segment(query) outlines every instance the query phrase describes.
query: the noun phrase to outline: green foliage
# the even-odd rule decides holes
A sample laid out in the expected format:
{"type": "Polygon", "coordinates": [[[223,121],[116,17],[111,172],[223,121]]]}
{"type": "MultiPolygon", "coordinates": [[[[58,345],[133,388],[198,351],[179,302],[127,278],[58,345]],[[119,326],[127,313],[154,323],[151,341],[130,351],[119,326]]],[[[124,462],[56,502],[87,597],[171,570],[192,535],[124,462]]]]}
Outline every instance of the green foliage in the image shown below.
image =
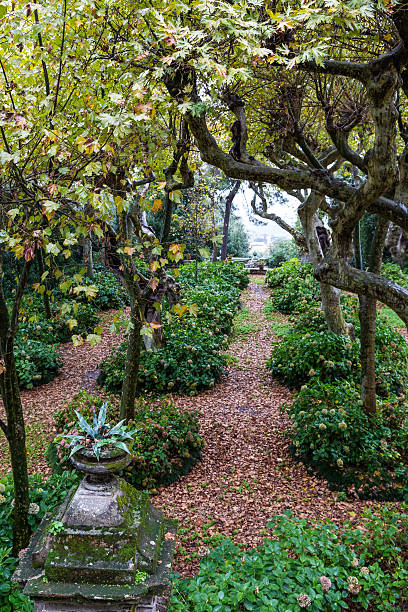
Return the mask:
{"type": "MultiPolygon", "coordinates": [[[[323,313],[317,308],[312,308],[297,319],[291,332],[287,333],[280,343],[275,346],[267,365],[275,376],[291,387],[298,387],[314,376],[325,382],[333,382],[341,378],[350,380],[358,385],[360,378],[360,347],[359,338],[360,328],[358,320],[355,324],[356,340],[333,334],[325,329],[323,313]]],[[[375,350],[377,393],[383,397],[401,392],[408,381],[408,348],[404,337],[386,321],[379,319],[376,323],[375,350]]]]}
{"type": "Polygon", "coordinates": [[[387,263],[383,264],[381,271],[382,275],[408,289],[408,275],[402,271],[399,265],[392,263],[387,263]]]}
{"type": "Polygon", "coordinates": [[[289,512],[272,518],[268,526],[273,537],[265,539],[264,544],[256,549],[244,551],[227,538],[201,562],[199,573],[191,579],[176,579],[171,602],[172,612],[238,612],[243,609],[259,612],[284,612],[305,607],[312,612],[320,610],[333,612],[345,609],[368,609],[379,612],[398,611],[404,598],[404,586],[408,578],[408,558],[406,544],[408,533],[408,519],[405,513],[394,513],[385,508],[378,517],[367,511],[365,530],[355,529],[350,522],[340,528],[332,522],[322,523],[312,526],[305,520],[296,518],[289,512]]]}
{"type": "MultiPolygon", "coordinates": [[[[408,431],[408,416],[404,404],[404,396],[394,397],[405,391],[408,380],[408,347],[404,338],[383,316],[376,320],[375,349],[376,385],[379,409],[376,415],[369,417],[364,412],[359,396],[361,370],[360,361],[360,324],[358,316],[358,300],[353,296],[343,295],[342,305],[346,318],[353,323],[355,339],[335,335],[327,330],[323,312],[308,296],[303,312],[297,311],[291,322],[292,328],[286,329],[279,344],[275,346],[267,365],[275,376],[291,387],[302,387],[293,404],[287,408],[293,420],[291,435],[295,456],[314,468],[334,486],[349,491],[353,488],[361,498],[400,499],[407,495],[408,476],[406,451],[408,431]]],[[[308,268],[295,261],[283,264],[274,270],[269,282],[279,288],[274,290],[272,300],[265,305],[265,311],[271,314],[276,306],[275,294],[281,291],[280,287],[291,286],[290,275],[298,270],[297,285],[300,295],[304,295],[310,290],[306,283],[308,268]]]]}
{"type": "Polygon", "coordinates": [[[294,447],[294,455],[313,466],[337,487],[344,488],[347,492],[352,485],[360,497],[408,499],[408,452],[408,412],[405,405],[405,396],[378,401],[380,407],[375,415],[369,416],[364,412],[357,388],[344,380],[327,385],[315,377],[308,385],[303,386],[293,403],[285,407],[292,419],[293,427],[290,434],[294,447]]]}
{"type": "Polygon", "coordinates": [[[127,431],[127,426],[123,425],[124,419],[112,426],[107,421],[107,402],[104,402],[99,409],[98,417],[96,415],[95,406],[92,406],[92,425],[77,411],[74,411],[77,419],[73,433],[62,433],[59,437],[63,440],[69,440],[71,450],[70,457],[82,449],[88,448],[92,450],[98,461],[104,449],[111,450],[115,449],[123,451],[130,454],[129,449],[125,442],[131,441],[135,432],[134,430],[127,431]]]}
{"type": "Polygon", "coordinates": [[[313,276],[312,266],[309,264],[301,264],[299,260],[295,259],[290,259],[272,270],[268,270],[266,276],[266,283],[269,287],[274,288],[272,299],[273,308],[279,312],[290,314],[307,310],[311,305],[319,303],[320,293],[319,285],[313,276]]]}
{"type": "Polygon", "coordinates": [[[334,381],[340,378],[357,378],[359,370],[359,342],[353,342],[343,336],[338,336],[327,331],[318,332],[314,331],[305,333],[297,330],[286,335],[279,344],[274,347],[271,357],[267,363],[273,375],[281,380],[290,387],[298,387],[306,382],[311,378],[317,376],[323,381],[334,381]]]}
{"type": "MultiPolygon", "coordinates": [[[[155,352],[142,350],[138,381],[138,390],[159,395],[170,391],[193,395],[200,389],[211,387],[219,380],[225,365],[225,358],[221,353],[228,345],[223,335],[218,336],[206,327],[199,328],[199,322],[189,321],[181,321],[171,324],[164,323],[164,332],[167,343],[162,347],[158,348],[155,352]]],[[[98,382],[104,386],[108,391],[117,393],[121,391],[126,362],[127,341],[125,341],[107,358],[102,363],[98,382]]]]}
{"type": "Polygon", "coordinates": [[[282,263],[287,261],[291,259],[298,258],[299,254],[299,250],[294,240],[281,240],[276,242],[271,245],[267,259],[267,267],[274,268],[278,266],[282,263]]]}
{"type": "Polygon", "coordinates": [[[14,352],[20,388],[31,388],[37,385],[46,383],[52,380],[58,373],[62,365],[62,359],[55,346],[47,344],[39,340],[25,340],[21,337],[19,337],[14,348],[14,352]]]}
{"type": "Polygon", "coordinates": [[[308,275],[312,274],[312,266],[309,264],[302,264],[298,258],[293,258],[282,263],[274,269],[267,271],[265,282],[271,288],[279,288],[282,284],[295,278],[300,278],[305,279],[308,275]]]}
{"type": "Polygon", "coordinates": [[[76,301],[91,304],[93,308],[99,311],[110,309],[118,309],[128,304],[129,300],[126,292],[117,277],[110,271],[103,269],[103,270],[94,272],[94,276],[91,280],[89,277],[83,277],[81,281],[81,286],[95,286],[97,289],[96,295],[89,299],[83,292],[76,296],[76,301]]]}
{"type": "MultiPolygon", "coordinates": [[[[12,582],[12,575],[18,564],[18,559],[11,557],[13,517],[13,508],[12,503],[14,494],[13,481],[11,475],[0,480],[0,609],[4,612],[33,612],[34,608],[33,603],[12,582]]],[[[55,475],[46,480],[40,475],[31,476],[29,480],[30,493],[29,522],[31,528],[34,532],[46,513],[50,512],[62,502],[71,487],[78,482],[78,474],[65,472],[60,475],[55,475]]]]}
{"type": "Polygon", "coordinates": [[[227,254],[236,257],[248,257],[250,246],[248,236],[244,226],[241,221],[232,215],[229,227],[227,245],[227,254]]]}
{"type": "Polygon", "coordinates": [[[29,296],[24,296],[20,310],[19,316],[20,320],[17,334],[17,338],[39,340],[47,344],[58,342],[66,342],[70,340],[72,334],[85,335],[93,330],[99,321],[98,311],[89,303],[82,303],[76,300],[68,300],[61,311],[61,304],[62,296],[56,301],[51,302],[52,319],[47,319],[45,315],[42,299],[39,295],[34,294],[29,296]],[[71,329],[70,322],[75,320],[76,323],[71,329]]]}
{"type": "MultiPolygon", "coordinates": [[[[196,413],[183,412],[168,400],[155,402],[139,399],[135,408],[135,418],[128,426],[137,429],[131,450],[132,454],[132,462],[123,475],[131,483],[140,488],[150,488],[163,484],[168,484],[178,479],[180,475],[187,473],[191,467],[200,457],[203,443],[199,433],[199,425],[196,413]]],[[[85,419],[91,419],[93,415],[93,407],[99,408],[103,405],[101,399],[82,391],[75,396],[68,406],[56,413],[55,418],[58,430],[68,434],[75,429],[75,411],[79,412],[85,419]]],[[[70,467],[69,456],[69,446],[59,437],[47,448],[47,457],[54,471],[58,473],[70,467]]],[[[107,404],[107,418],[115,422],[119,417],[119,406],[113,397],[107,404]]]]}
{"type": "MultiPolygon", "coordinates": [[[[142,349],[138,380],[138,390],[159,395],[170,391],[194,395],[201,389],[211,387],[218,381],[225,367],[225,356],[221,353],[227,346],[227,336],[231,331],[234,317],[239,307],[240,290],[248,285],[248,275],[243,266],[224,262],[211,263],[203,262],[198,265],[198,277],[196,282],[195,273],[195,263],[180,266],[179,280],[183,290],[185,303],[197,309],[197,316],[185,314],[181,319],[173,317],[168,323],[164,314],[163,328],[165,343],[154,352],[142,349]]],[[[125,370],[127,341],[118,346],[102,363],[98,382],[111,392],[120,393],[125,370]]]]}
{"type": "Polygon", "coordinates": [[[234,316],[240,304],[239,293],[235,288],[229,290],[226,288],[219,292],[215,292],[209,289],[207,285],[203,284],[188,291],[186,303],[191,305],[195,304],[197,307],[197,324],[200,328],[204,327],[211,330],[216,334],[230,334],[233,322],[234,316]]]}
{"type": "Polygon", "coordinates": [[[183,264],[179,269],[180,273],[179,279],[184,286],[194,286],[197,284],[211,285],[212,281],[216,281],[218,285],[224,281],[222,285],[224,289],[235,287],[241,290],[245,289],[249,283],[248,272],[243,263],[235,262],[201,262],[198,266],[198,278],[196,282],[195,278],[195,262],[183,264]]]}

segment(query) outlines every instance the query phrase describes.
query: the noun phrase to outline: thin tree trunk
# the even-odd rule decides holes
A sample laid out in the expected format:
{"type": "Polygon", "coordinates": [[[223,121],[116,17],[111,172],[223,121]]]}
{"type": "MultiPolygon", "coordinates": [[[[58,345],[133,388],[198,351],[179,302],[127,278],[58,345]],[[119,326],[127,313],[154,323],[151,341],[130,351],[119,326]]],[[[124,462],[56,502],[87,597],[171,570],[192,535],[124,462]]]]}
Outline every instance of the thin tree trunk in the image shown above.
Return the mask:
{"type": "Polygon", "coordinates": [[[364,411],[368,414],[375,414],[376,410],[376,388],[375,365],[375,333],[376,311],[376,299],[359,294],[360,343],[361,342],[360,354],[361,368],[361,397],[364,407],[364,411]]]}
{"type": "Polygon", "coordinates": [[[24,417],[21,402],[15,361],[13,352],[14,336],[17,326],[19,305],[24,287],[27,281],[28,272],[31,262],[25,264],[16,295],[12,318],[9,314],[2,287],[2,261],[0,252],[0,386],[7,422],[6,424],[1,421],[1,428],[6,436],[9,445],[14,485],[14,493],[13,554],[17,555],[19,551],[27,546],[31,532],[28,521],[29,495],[24,417]]]}
{"type": "Polygon", "coordinates": [[[135,412],[135,401],[137,388],[140,359],[141,345],[141,333],[142,323],[140,315],[139,307],[136,302],[131,305],[131,319],[132,327],[129,333],[125,372],[122,387],[121,405],[120,414],[121,419],[133,420],[135,412]]]}
{"type": "Polygon", "coordinates": [[[218,252],[218,248],[216,242],[214,242],[213,245],[212,258],[212,262],[216,262],[217,260],[218,252]]]}
{"type": "MultiPolygon", "coordinates": [[[[45,290],[43,294],[43,302],[45,314],[47,319],[52,319],[52,314],[49,297],[48,292],[48,284],[47,279],[44,279],[43,283],[45,287],[45,290]]],[[[45,270],[43,254],[41,249],[38,252],[38,264],[40,276],[40,283],[45,270]]]]}
{"type": "Polygon", "coordinates": [[[166,193],[165,202],[165,216],[161,235],[160,239],[160,243],[165,246],[166,246],[169,238],[171,226],[173,210],[173,202],[170,197],[169,193],[166,193]]]}
{"type": "Polygon", "coordinates": [[[6,368],[4,373],[3,396],[3,401],[7,418],[7,439],[9,444],[14,487],[14,495],[13,554],[17,555],[19,551],[27,546],[31,533],[28,521],[29,495],[27,464],[25,427],[15,364],[11,341],[9,342],[6,353],[3,357],[6,368]]]}
{"type": "Polygon", "coordinates": [[[93,248],[91,239],[89,234],[84,240],[83,251],[83,257],[87,270],[87,275],[90,279],[94,279],[93,256],[93,248]]]}
{"type": "MultiPolygon", "coordinates": [[[[366,413],[372,415],[376,413],[376,388],[375,365],[375,327],[377,312],[376,305],[377,303],[375,298],[359,294],[360,345],[361,381],[361,399],[366,413]]],[[[377,216],[377,225],[369,253],[364,254],[368,262],[368,271],[379,274],[381,270],[382,262],[382,256],[389,222],[377,216]]],[[[362,268],[363,264],[363,255],[361,251],[359,228],[357,226],[354,236],[354,246],[356,263],[356,267],[362,268]]]]}
{"type": "Polygon", "coordinates": [[[223,238],[221,250],[221,260],[224,261],[227,259],[227,248],[229,228],[230,219],[233,201],[240,187],[240,183],[241,182],[237,181],[228,195],[226,199],[225,205],[225,209],[223,227],[223,238]]]}

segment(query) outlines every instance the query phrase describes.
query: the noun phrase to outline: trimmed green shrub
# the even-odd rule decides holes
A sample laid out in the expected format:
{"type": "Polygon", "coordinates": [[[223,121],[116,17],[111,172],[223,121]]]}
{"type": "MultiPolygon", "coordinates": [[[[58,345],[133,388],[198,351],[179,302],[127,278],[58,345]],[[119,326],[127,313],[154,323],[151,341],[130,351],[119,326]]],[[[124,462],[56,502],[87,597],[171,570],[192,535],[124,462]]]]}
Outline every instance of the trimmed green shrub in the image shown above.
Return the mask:
{"type": "Polygon", "coordinates": [[[62,359],[55,346],[47,344],[37,340],[24,340],[19,337],[14,348],[14,352],[20,388],[32,388],[40,384],[44,384],[54,379],[62,366],[62,359]]]}
{"type": "Polygon", "coordinates": [[[249,278],[248,271],[242,263],[236,262],[227,262],[221,261],[219,262],[203,262],[197,263],[197,282],[195,278],[196,266],[196,262],[184,263],[179,269],[180,276],[177,279],[185,286],[194,286],[205,283],[211,284],[211,280],[217,280],[218,284],[221,279],[226,287],[235,287],[240,290],[245,289],[249,283],[249,278]]]}
{"type": "MultiPolygon", "coordinates": [[[[224,370],[226,364],[225,357],[222,352],[227,346],[227,336],[231,331],[234,317],[240,305],[240,287],[248,281],[247,272],[240,266],[226,262],[214,263],[197,263],[199,281],[195,283],[195,263],[181,266],[179,278],[183,292],[183,302],[191,307],[196,307],[196,317],[186,313],[180,320],[172,316],[170,323],[163,316],[164,345],[153,352],[142,349],[138,383],[138,389],[159,395],[170,391],[194,395],[201,389],[212,387],[218,381],[224,370]]],[[[102,385],[110,392],[120,393],[125,370],[127,341],[118,346],[102,363],[98,383],[102,385]]]]}
{"type": "Polygon", "coordinates": [[[281,380],[290,387],[298,387],[313,377],[318,377],[323,381],[334,381],[340,378],[356,378],[359,373],[359,343],[326,331],[318,332],[312,331],[305,334],[299,331],[294,331],[284,337],[279,344],[275,345],[270,358],[267,363],[267,367],[271,370],[273,376],[281,380]]]}
{"type": "MultiPolygon", "coordinates": [[[[341,378],[350,380],[358,385],[361,373],[360,361],[359,322],[355,323],[356,340],[334,334],[324,329],[324,315],[312,307],[308,312],[299,317],[296,321],[292,332],[287,334],[273,350],[267,366],[275,377],[282,381],[290,387],[298,387],[315,376],[324,382],[333,382],[341,378]],[[322,329],[314,332],[313,329],[322,329]]],[[[375,349],[377,394],[384,397],[402,392],[408,380],[408,346],[403,336],[385,321],[378,320],[376,324],[375,349]]]]}
{"type": "Polygon", "coordinates": [[[285,314],[292,314],[298,312],[303,312],[309,309],[311,305],[319,305],[320,297],[320,288],[318,282],[314,279],[312,266],[309,264],[301,264],[299,260],[292,259],[267,272],[266,279],[266,284],[274,290],[271,297],[273,308],[279,312],[285,314]]]}
{"type": "Polygon", "coordinates": [[[408,519],[406,513],[397,513],[384,509],[378,517],[367,511],[365,530],[357,529],[350,523],[340,527],[330,521],[312,526],[305,520],[296,518],[289,512],[272,518],[268,526],[274,538],[267,538],[262,546],[245,551],[227,538],[201,562],[198,575],[188,579],[176,579],[170,604],[172,612],[237,612],[244,610],[259,612],[284,612],[306,608],[312,612],[319,611],[339,612],[344,609],[384,612],[401,611],[400,604],[406,600],[406,586],[408,578],[408,558],[406,542],[408,537],[408,519]]]}
{"type": "Polygon", "coordinates": [[[352,486],[361,498],[371,497],[390,499],[408,499],[408,411],[405,404],[405,397],[378,400],[378,412],[370,417],[364,412],[358,388],[344,380],[329,385],[316,378],[302,388],[292,404],[283,407],[291,417],[293,425],[289,435],[293,443],[294,454],[304,462],[313,466],[333,484],[347,491],[352,486]]]}
{"type": "MultiPolygon", "coordinates": [[[[183,412],[168,400],[153,403],[140,399],[136,404],[135,418],[129,425],[131,429],[137,428],[132,449],[132,463],[123,474],[127,481],[139,488],[153,488],[161,484],[170,484],[189,471],[201,456],[203,442],[199,434],[199,426],[197,413],[183,412]]],[[[82,391],[76,395],[66,408],[56,413],[55,418],[59,432],[70,433],[75,430],[76,417],[74,410],[78,410],[88,421],[92,416],[92,407],[99,409],[102,404],[102,399],[82,391]]],[[[46,454],[53,470],[58,473],[71,468],[68,445],[62,441],[50,443],[46,454]]],[[[119,406],[113,397],[108,403],[107,420],[114,422],[119,421],[119,406]]]]}
{"type": "MultiPolygon", "coordinates": [[[[225,356],[220,352],[227,344],[223,336],[218,337],[209,329],[197,329],[199,324],[192,322],[185,324],[181,322],[171,325],[165,324],[164,329],[166,340],[165,346],[158,348],[156,352],[142,350],[139,373],[138,386],[139,391],[146,391],[158,395],[168,392],[177,392],[191,395],[195,395],[198,390],[213,386],[219,379],[224,370],[225,364],[225,356]]],[[[125,370],[127,343],[126,341],[114,350],[112,354],[101,363],[100,374],[97,381],[109,392],[120,393],[125,370]]]]}
{"type": "MultiPolygon", "coordinates": [[[[12,583],[12,576],[18,564],[18,559],[11,556],[12,544],[13,512],[12,504],[14,494],[12,474],[0,480],[0,608],[2,612],[33,612],[34,606],[30,599],[12,583]]],[[[31,529],[35,531],[46,513],[51,511],[63,501],[71,487],[79,482],[79,476],[75,473],[64,472],[60,475],[55,475],[46,480],[40,475],[31,476],[29,480],[30,492],[29,522],[31,529]]]]}
{"type": "Polygon", "coordinates": [[[265,281],[268,287],[273,288],[277,288],[288,281],[292,280],[294,278],[305,278],[311,274],[313,270],[311,264],[302,264],[296,257],[282,263],[274,269],[267,271],[265,281]]]}
{"type": "Polygon", "coordinates": [[[187,292],[187,304],[197,306],[197,323],[200,328],[204,327],[211,330],[216,334],[230,334],[232,327],[234,317],[240,305],[239,292],[233,291],[212,292],[205,287],[200,286],[187,292]]]}

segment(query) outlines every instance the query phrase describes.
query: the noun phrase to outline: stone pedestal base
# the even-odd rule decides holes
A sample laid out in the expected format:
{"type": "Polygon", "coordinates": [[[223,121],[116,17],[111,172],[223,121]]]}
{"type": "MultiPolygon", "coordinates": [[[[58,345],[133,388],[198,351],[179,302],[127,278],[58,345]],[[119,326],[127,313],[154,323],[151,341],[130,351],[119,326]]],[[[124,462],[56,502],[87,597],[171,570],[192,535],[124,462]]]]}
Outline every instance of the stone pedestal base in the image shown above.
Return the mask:
{"type": "Polygon", "coordinates": [[[116,478],[108,482],[94,485],[85,478],[76,490],[71,491],[61,506],[50,516],[45,517],[26,550],[14,575],[14,579],[34,601],[35,612],[167,612],[171,589],[170,575],[176,532],[176,523],[165,516],[151,505],[148,495],[133,488],[122,479],[116,478]]]}
{"type": "Polygon", "coordinates": [[[156,596],[155,597],[147,599],[135,605],[127,604],[122,605],[117,603],[113,604],[98,602],[90,602],[82,604],[71,604],[64,602],[52,601],[36,602],[34,608],[34,612],[166,612],[168,608],[168,599],[156,596]]]}

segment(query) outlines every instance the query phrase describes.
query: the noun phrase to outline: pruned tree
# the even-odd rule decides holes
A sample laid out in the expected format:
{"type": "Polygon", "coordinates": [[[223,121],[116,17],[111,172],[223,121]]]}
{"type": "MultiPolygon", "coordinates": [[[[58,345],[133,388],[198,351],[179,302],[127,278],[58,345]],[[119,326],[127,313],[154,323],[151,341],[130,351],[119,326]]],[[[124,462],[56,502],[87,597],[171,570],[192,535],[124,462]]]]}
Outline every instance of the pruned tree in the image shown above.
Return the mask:
{"type": "MultiPolygon", "coordinates": [[[[408,291],[375,271],[360,269],[352,264],[353,232],[366,210],[407,230],[408,210],[406,206],[406,138],[408,35],[408,13],[406,2],[396,3],[385,11],[380,3],[343,4],[334,7],[323,0],[310,7],[294,3],[288,8],[278,1],[272,11],[266,6],[246,7],[233,3],[210,3],[204,12],[191,11],[181,26],[168,11],[161,27],[172,29],[172,44],[149,55],[150,66],[160,67],[162,81],[183,112],[204,161],[217,167],[233,179],[276,185],[289,193],[302,190],[309,194],[302,206],[302,225],[313,233],[317,209],[329,218],[332,241],[315,267],[315,276],[321,283],[386,303],[408,324],[408,291]],[[202,45],[194,48],[188,33],[189,20],[201,34],[202,45]],[[231,150],[225,151],[225,133],[229,129],[232,142],[231,150]],[[221,25],[216,38],[212,37],[211,26],[215,19],[221,25]],[[235,120],[229,127],[224,119],[223,107],[235,120]],[[176,57],[182,44],[183,60],[176,57]],[[225,47],[218,44],[223,36],[227,42],[225,47]]],[[[366,410],[372,410],[372,402],[366,402],[366,410]]]]}

